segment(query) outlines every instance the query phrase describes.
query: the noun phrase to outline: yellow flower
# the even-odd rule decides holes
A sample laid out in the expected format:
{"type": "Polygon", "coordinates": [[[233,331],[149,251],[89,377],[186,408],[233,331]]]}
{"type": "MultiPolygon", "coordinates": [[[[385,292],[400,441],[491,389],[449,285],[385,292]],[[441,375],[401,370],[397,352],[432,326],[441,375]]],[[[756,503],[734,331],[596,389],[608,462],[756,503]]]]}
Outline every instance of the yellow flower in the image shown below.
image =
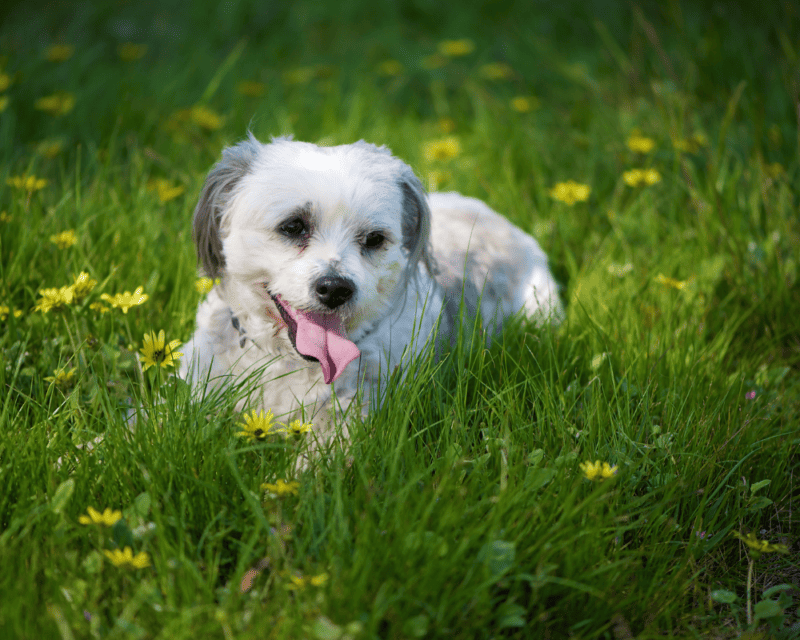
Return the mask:
{"type": "Polygon", "coordinates": [[[73,110],[75,103],[75,96],[67,92],[58,92],[54,94],[40,98],[34,103],[34,107],[38,110],[44,111],[54,116],[58,116],[65,115],[73,110]]]}
{"type": "Polygon", "coordinates": [[[470,54],[475,48],[474,42],[468,39],[459,39],[457,40],[446,40],[439,43],[437,47],[439,54],[450,57],[456,57],[470,54]]]}
{"type": "Polygon", "coordinates": [[[731,532],[731,534],[743,542],[749,549],[749,553],[753,559],[758,559],[762,553],[788,553],[788,547],[783,544],[772,544],[765,540],[758,540],[754,532],[749,533],[745,536],[738,532],[731,532]]]}
{"type": "Polygon", "coordinates": [[[12,216],[5,211],[1,211],[3,212],[0,212],[0,222],[6,223],[11,222],[12,218],[12,216]]]}
{"type": "Polygon", "coordinates": [[[308,432],[312,430],[313,426],[311,423],[304,423],[299,419],[297,419],[291,422],[290,422],[287,428],[288,432],[294,435],[300,435],[308,432]]]}
{"type": "Polygon", "coordinates": [[[661,181],[661,174],[656,170],[651,168],[649,169],[633,169],[623,173],[623,179],[626,184],[632,187],[636,187],[643,184],[652,185],[661,181]]]}
{"type": "Polygon", "coordinates": [[[660,274],[654,278],[655,282],[664,286],[673,288],[678,290],[682,290],[686,288],[688,281],[680,281],[676,279],[664,276],[663,274],[660,274]]]}
{"type": "Polygon", "coordinates": [[[181,344],[181,340],[173,340],[166,344],[165,333],[162,329],[157,336],[154,331],[144,335],[140,359],[143,364],[143,372],[152,366],[160,366],[164,368],[175,365],[175,360],[183,355],[183,354],[174,350],[181,344]]]}
{"type": "Polygon", "coordinates": [[[221,128],[224,119],[218,114],[209,108],[201,105],[196,105],[190,109],[190,118],[195,124],[204,129],[211,131],[221,128]]]}
{"type": "Polygon", "coordinates": [[[16,318],[22,317],[23,313],[21,310],[14,309],[12,313],[11,308],[5,305],[0,305],[0,321],[5,321],[10,314],[11,314],[16,318]]]}
{"type": "Polygon", "coordinates": [[[455,130],[456,126],[456,122],[452,118],[448,117],[441,117],[437,122],[437,126],[439,130],[443,133],[450,133],[455,130]]]}
{"type": "Polygon", "coordinates": [[[379,74],[387,76],[400,76],[403,71],[403,66],[398,60],[390,59],[382,62],[378,65],[377,70],[379,74]]]}
{"type": "Polygon", "coordinates": [[[121,60],[128,62],[139,60],[146,54],[148,48],[146,44],[139,44],[128,42],[118,45],[117,52],[121,60]]]}
{"type": "Polygon", "coordinates": [[[58,140],[41,141],[37,147],[37,152],[48,159],[52,159],[60,153],[63,147],[62,141],[58,140]]]}
{"type": "Polygon", "coordinates": [[[513,69],[506,63],[498,62],[483,64],[478,70],[479,74],[485,78],[491,80],[495,80],[508,79],[514,75],[513,69]]]}
{"type": "Polygon", "coordinates": [[[207,294],[212,290],[213,286],[220,283],[220,279],[218,278],[213,280],[207,277],[200,277],[195,283],[195,288],[198,293],[203,294],[207,294]]]}
{"type": "Polygon", "coordinates": [[[785,171],[783,166],[778,162],[768,164],[764,165],[764,170],[767,175],[774,180],[778,178],[783,175],[785,171]]]}
{"type": "Polygon", "coordinates": [[[427,173],[427,183],[426,187],[429,192],[435,191],[443,184],[451,178],[451,173],[447,171],[443,171],[438,169],[433,169],[427,173]]]}
{"type": "Polygon", "coordinates": [[[313,586],[321,586],[326,583],[329,577],[327,573],[323,573],[315,576],[305,577],[298,575],[289,575],[289,583],[285,585],[287,590],[301,590],[310,585],[313,586]]]}
{"type": "Polygon", "coordinates": [[[97,283],[97,281],[91,278],[89,274],[85,272],[82,272],[74,278],[74,281],[72,286],[74,294],[77,299],[81,299],[85,297],[93,290],[97,283]]]}
{"type": "Polygon", "coordinates": [[[108,294],[101,294],[101,300],[108,302],[112,307],[122,309],[123,313],[127,314],[127,311],[133,306],[141,305],[149,299],[149,295],[143,293],[143,287],[139,286],[133,293],[126,291],[121,294],[116,294],[112,296],[108,294]]]}
{"type": "Polygon", "coordinates": [[[110,508],[106,508],[102,514],[90,506],[87,508],[88,515],[81,515],[78,519],[79,523],[86,525],[103,525],[108,527],[112,526],[123,517],[120,510],[116,510],[112,511],[110,508]]]}
{"type": "Polygon", "coordinates": [[[4,73],[0,73],[0,92],[7,90],[11,83],[11,79],[8,75],[4,73]]]}
{"type": "MultiPolygon", "coordinates": [[[[64,388],[71,386],[73,384],[76,367],[68,371],[65,368],[54,370],[54,376],[49,376],[44,378],[45,381],[53,383],[56,386],[64,388]]],[[[90,513],[93,508],[90,507],[90,513]]]]}
{"type": "Polygon", "coordinates": [[[449,136],[444,138],[427,142],[423,144],[423,154],[427,162],[440,161],[444,161],[449,160],[457,156],[461,152],[460,142],[458,138],[454,136],[449,136]]]}
{"type": "Polygon", "coordinates": [[[579,465],[581,470],[586,478],[591,481],[602,480],[612,477],[617,473],[618,469],[616,465],[612,467],[608,463],[597,460],[593,463],[590,461],[584,462],[579,465]]]}
{"type": "Polygon", "coordinates": [[[540,105],[538,98],[531,96],[516,96],[511,101],[512,108],[518,112],[523,113],[529,112],[538,108],[540,105]]]}
{"type": "Polygon", "coordinates": [[[99,302],[94,302],[89,305],[90,310],[96,311],[102,314],[108,312],[109,308],[99,302]]]}
{"type": "Polygon", "coordinates": [[[265,483],[261,484],[260,488],[271,493],[278,497],[282,497],[288,495],[298,495],[299,482],[295,481],[286,482],[285,480],[278,479],[275,484],[265,483]]]}
{"type": "Polygon", "coordinates": [[[40,290],[39,293],[41,297],[34,308],[34,311],[41,311],[46,313],[53,309],[60,309],[72,303],[74,298],[74,289],[70,286],[63,286],[60,288],[49,288],[40,290]]]}
{"type": "Polygon", "coordinates": [[[47,60],[53,62],[63,62],[71,58],[75,51],[75,47],[73,45],[65,44],[55,44],[50,46],[45,50],[44,55],[47,60]]]}
{"type": "Polygon", "coordinates": [[[148,554],[144,552],[140,552],[134,556],[131,547],[127,546],[121,552],[118,548],[112,551],[104,550],[106,556],[117,568],[132,569],[142,569],[150,566],[150,558],[148,554]]]}
{"type": "Polygon", "coordinates": [[[6,179],[6,184],[15,188],[31,192],[41,190],[47,185],[48,181],[43,178],[38,178],[33,175],[28,176],[14,176],[6,179]]]}
{"type": "Polygon", "coordinates": [[[588,200],[591,190],[590,186],[578,183],[571,180],[570,181],[558,183],[549,191],[550,196],[571,206],[576,202],[582,202],[588,200]]]}
{"type": "Polygon", "coordinates": [[[77,237],[74,230],[69,230],[50,236],[50,242],[54,244],[61,249],[65,249],[69,248],[77,243],[77,237]]]}
{"type": "Polygon", "coordinates": [[[283,429],[275,428],[274,421],[274,416],[272,410],[268,410],[266,413],[262,410],[258,412],[253,410],[249,413],[243,414],[245,425],[240,425],[243,430],[236,433],[237,436],[249,438],[251,441],[260,440],[264,440],[270,435],[283,432],[283,429]]]}
{"type": "Polygon", "coordinates": [[[242,95],[250,97],[260,97],[266,92],[266,86],[264,83],[256,81],[242,81],[237,86],[237,91],[242,95]]]}
{"type": "Polygon", "coordinates": [[[645,154],[651,152],[655,145],[655,141],[642,135],[635,131],[627,138],[627,146],[633,151],[645,154]]]}
{"type": "Polygon", "coordinates": [[[181,195],[186,189],[181,185],[173,186],[171,182],[163,178],[155,178],[148,183],[148,188],[151,190],[156,191],[158,198],[161,203],[165,203],[181,195]]]}

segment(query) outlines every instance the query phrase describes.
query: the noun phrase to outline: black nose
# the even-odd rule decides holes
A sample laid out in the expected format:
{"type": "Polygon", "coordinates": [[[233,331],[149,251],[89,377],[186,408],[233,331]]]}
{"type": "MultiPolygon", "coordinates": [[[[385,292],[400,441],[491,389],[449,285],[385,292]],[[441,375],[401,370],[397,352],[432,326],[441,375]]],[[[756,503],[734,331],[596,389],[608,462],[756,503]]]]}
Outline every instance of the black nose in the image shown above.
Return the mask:
{"type": "Polygon", "coordinates": [[[333,309],[345,303],[351,298],[355,290],[355,284],[349,279],[338,276],[323,276],[318,280],[314,286],[314,290],[317,297],[328,308],[333,309]]]}

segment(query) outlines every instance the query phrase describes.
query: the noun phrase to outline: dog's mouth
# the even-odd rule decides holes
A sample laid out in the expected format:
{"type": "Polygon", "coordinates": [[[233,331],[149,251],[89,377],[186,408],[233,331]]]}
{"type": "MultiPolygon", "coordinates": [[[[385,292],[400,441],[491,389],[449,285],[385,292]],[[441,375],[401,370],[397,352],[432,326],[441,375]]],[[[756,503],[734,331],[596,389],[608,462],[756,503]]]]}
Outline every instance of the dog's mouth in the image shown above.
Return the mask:
{"type": "Polygon", "coordinates": [[[305,359],[320,362],[325,383],[330,384],[339,377],[347,366],[360,355],[360,351],[356,345],[345,337],[343,323],[339,317],[333,314],[323,314],[295,309],[283,300],[280,296],[269,293],[270,296],[287,327],[289,338],[296,351],[305,359]]]}

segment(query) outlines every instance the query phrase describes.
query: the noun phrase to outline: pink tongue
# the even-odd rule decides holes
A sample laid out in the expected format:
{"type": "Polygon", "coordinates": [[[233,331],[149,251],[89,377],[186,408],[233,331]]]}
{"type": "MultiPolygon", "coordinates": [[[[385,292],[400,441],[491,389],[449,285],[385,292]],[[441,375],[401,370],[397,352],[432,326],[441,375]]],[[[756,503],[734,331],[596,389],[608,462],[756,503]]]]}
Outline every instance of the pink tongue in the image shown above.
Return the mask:
{"type": "Polygon", "coordinates": [[[279,296],[275,296],[285,311],[297,325],[296,336],[296,348],[300,353],[317,359],[321,365],[325,383],[329,384],[340,376],[348,364],[360,355],[360,351],[354,343],[345,338],[341,320],[335,316],[318,314],[296,310],[283,301],[279,296]]]}

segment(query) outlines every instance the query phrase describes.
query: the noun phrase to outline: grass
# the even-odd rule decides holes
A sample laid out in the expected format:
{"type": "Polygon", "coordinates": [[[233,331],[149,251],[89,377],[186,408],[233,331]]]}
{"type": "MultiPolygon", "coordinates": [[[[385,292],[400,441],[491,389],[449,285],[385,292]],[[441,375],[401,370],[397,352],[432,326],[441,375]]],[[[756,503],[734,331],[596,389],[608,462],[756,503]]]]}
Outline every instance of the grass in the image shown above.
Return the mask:
{"type": "Polygon", "coordinates": [[[3,638],[338,638],[489,637],[593,638],[736,637],[750,626],[787,638],[797,634],[797,558],[800,397],[798,319],[798,39],[800,16],[791,3],[769,5],[755,29],[745,3],[574,4],[531,8],[528,2],[468,5],[461,11],[419,1],[388,5],[349,0],[331,10],[315,4],[120,3],[113,7],[56,3],[34,16],[21,4],[4,8],[0,44],[0,298],[3,307],[0,427],[0,625],[3,638]],[[422,357],[403,385],[388,383],[385,406],[351,428],[352,440],[295,478],[290,459],[303,440],[246,441],[230,394],[195,399],[169,369],[140,371],[143,334],[164,329],[168,340],[188,340],[200,298],[189,221],[204,176],[224,146],[243,137],[249,126],[262,140],[281,133],[328,144],[364,139],[388,145],[429,183],[481,198],[539,239],[561,284],[568,318],[553,334],[516,322],[488,350],[462,343],[439,363],[422,357]],[[70,285],[82,271],[98,282],[88,294],[59,310],[35,311],[42,289],[70,285]],[[550,195],[555,185],[569,179],[592,187],[588,200],[569,206],[550,195]],[[149,567],[117,567],[104,552],[128,546],[147,555],[149,567]],[[148,299],[124,313],[100,299],[141,286],[148,299]],[[425,142],[455,136],[460,151],[448,160],[426,159],[425,142]],[[123,518],[111,526],[80,524],[89,507],[120,510],[123,518]],[[590,482],[579,465],[596,459],[617,466],[613,478],[590,482]],[[753,552],[733,532],[788,546],[789,554],[753,552]],[[440,42],[467,38],[475,47],[463,57],[440,54],[440,42]],[[656,170],[660,180],[631,187],[622,176],[634,168],[656,170]],[[37,109],[37,99],[67,92],[63,115],[37,109]],[[297,492],[271,498],[261,484],[297,480],[297,492]],[[52,43],[73,46],[69,59],[55,63],[46,57],[52,43]],[[140,429],[126,427],[132,405],[149,412],[140,429]],[[631,150],[628,139],[637,132],[654,143],[647,152],[631,150]],[[71,229],[77,242],[62,249],[49,238],[71,229]],[[13,178],[32,176],[47,184],[15,186],[13,178]],[[752,625],[743,614],[748,598],[755,604],[752,625]],[[794,584],[781,598],[765,589],[794,584]]]}

